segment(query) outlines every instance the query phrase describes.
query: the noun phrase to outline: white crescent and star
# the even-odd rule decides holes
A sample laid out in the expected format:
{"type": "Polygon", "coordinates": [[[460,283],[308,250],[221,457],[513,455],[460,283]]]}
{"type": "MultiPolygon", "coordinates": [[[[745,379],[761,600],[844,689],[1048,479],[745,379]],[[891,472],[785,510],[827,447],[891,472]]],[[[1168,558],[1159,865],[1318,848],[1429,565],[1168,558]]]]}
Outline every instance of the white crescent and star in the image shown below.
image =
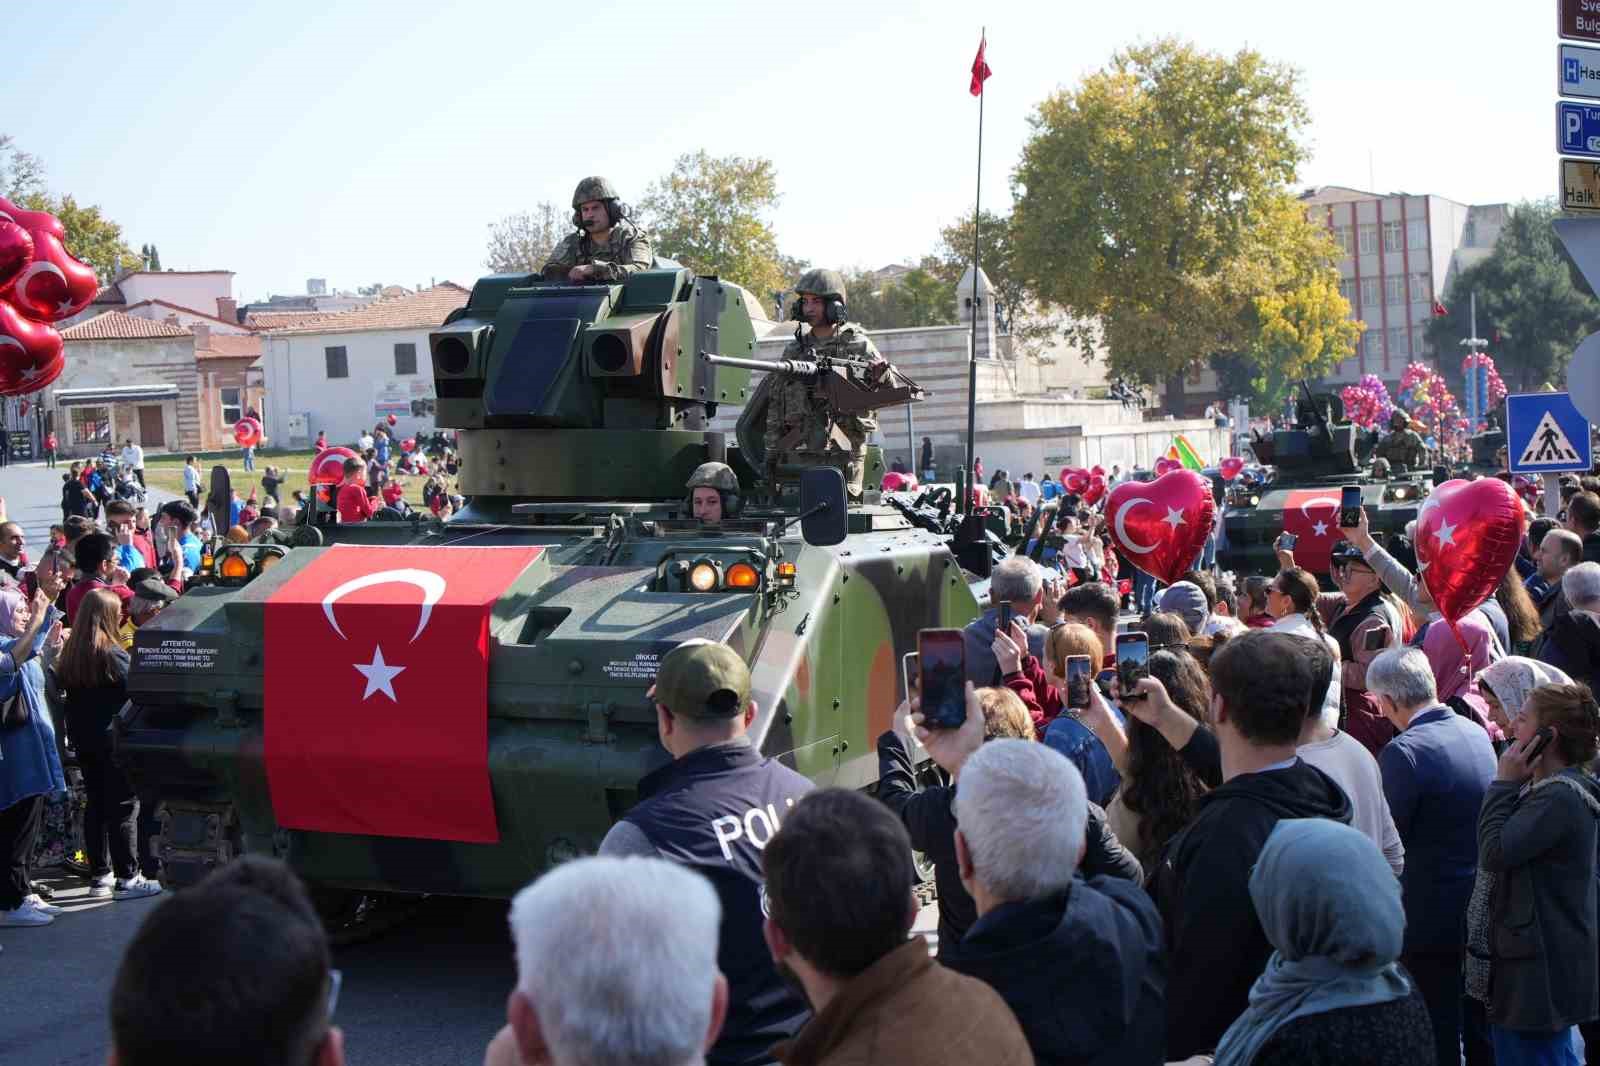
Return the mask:
{"type": "Polygon", "coordinates": [[[1435,531],[1435,535],[1440,545],[1450,544],[1454,544],[1453,538],[1457,525],[1451,525],[1447,517],[1442,519],[1439,525],[1435,531]]]}
{"type": "Polygon", "coordinates": [[[1309,508],[1313,505],[1323,505],[1336,510],[1340,502],[1336,498],[1325,496],[1319,496],[1304,500],[1300,506],[1302,513],[1312,525],[1313,534],[1319,537],[1326,536],[1329,528],[1327,521],[1315,519],[1309,512],[1309,508]]]}
{"type": "Polygon", "coordinates": [[[1131,497],[1120,507],[1114,520],[1114,528],[1118,539],[1127,550],[1140,554],[1145,554],[1155,550],[1156,545],[1140,545],[1126,531],[1125,520],[1128,514],[1140,503],[1156,506],[1153,501],[1143,497],[1131,497]]]}
{"type": "Polygon", "coordinates": [[[0,334],[0,346],[8,345],[16,347],[20,351],[27,355],[27,349],[20,341],[15,338],[8,335],[0,334]]]}
{"type": "MultiPolygon", "coordinates": [[[[36,259],[33,263],[26,267],[16,280],[14,284],[15,292],[26,295],[27,286],[33,277],[43,273],[50,273],[60,278],[64,290],[70,290],[68,279],[59,267],[49,261],[36,259]]],[[[72,305],[70,301],[66,305],[69,310],[72,305]]]]}
{"type": "MultiPolygon", "coordinates": [[[[446,581],[440,574],[412,567],[380,571],[352,579],[331,590],[320,602],[330,626],[341,639],[349,639],[339,625],[333,608],[341,598],[357,591],[379,585],[396,583],[413,585],[423,592],[423,598],[417,627],[409,642],[415,642],[427,627],[433,607],[442,597],[446,589],[446,581]]],[[[393,702],[398,702],[393,687],[393,679],[407,667],[390,665],[384,660],[380,646],[375,645],[373,659],[369,664],[352,664],[366,679],[363,701],[378,693],[385,695],[393,702]]]]}

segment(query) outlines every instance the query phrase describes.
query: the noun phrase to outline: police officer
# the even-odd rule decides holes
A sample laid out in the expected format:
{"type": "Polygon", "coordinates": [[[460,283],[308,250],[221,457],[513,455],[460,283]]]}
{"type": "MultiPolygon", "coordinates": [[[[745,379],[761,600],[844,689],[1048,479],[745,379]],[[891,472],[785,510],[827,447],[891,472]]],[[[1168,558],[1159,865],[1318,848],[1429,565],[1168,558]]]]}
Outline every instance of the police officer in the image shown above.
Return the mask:
{"type": "Polygon", "coordinates": [[[1410,469],[1419,469],[1426,465],[1427,459],[1426,449],[1420,436],[1409,427],[1409,420],[1403,412],[1396,410],[1390,416],[1390,431],[1380,442],[1376,450],[1378,456],[1388,460],[1392,467],[1410,469]]]}
{"type": "Polygon", "coordinates": [[[675,761],[645,776],[638,784],[639,802],[609,831],[599,847],[602,855],[650,855],[681,862],[708,877],[722,903],[718,964],[730,986],[727,1022],[706,1060],[713,1066],[733,1066],[770,1061],[768,1050],[776,1042],[793,1036],[809,1016],[804,1000],[777,972],[763,939],[764,899],[761,852],[791,807],[813,786],[807,778],[757,751],[746,731],[757,715],[748,668],[740,656],[726,645],[697,640],[680,645],[661,659],[655,684],[647,695],[654,703],[660,741],[675,761]]]}
{"type": "MultiPolygon", "coordinates": [[[[832,411],[822,395],[823,383],[818,377],[775,374],[760,387],[768,390],[765,460],[776,484],[776,466],[836,466],[844,473],[851,498],[860,498],[863,488],[865,443],[877,426],[875,412],[844,414],[832,411]]],[[[859,324],[848,321],[846,290],[842,275],[835,270],[813,269],[797,281],[793,317],[803,323],[782,355],[782,359],[815,360],[820,354],[866,362],[865,384],[875,384],[890,368],[859,324]]]]}
{"type": "Polygon", "coordinates": [[[573,220],[579,231],[565,238],[541,271],[546,280],[564,280],[574,284],[617,282],[638,271],[649,269],[654,259],[649,238],[628,218],[629,210],[606,178],[591,175],[578,183],[572,199],[573,220]]]}
{"type": "Polygon", "coordinates": [[[685,485],[690,493],[688,503],[691,516],[705,525],[719,525],[724,518],[735,518],[740,508],[740,485],[736,475],[728,464],[712,461],[698,466],[685,485]]]}

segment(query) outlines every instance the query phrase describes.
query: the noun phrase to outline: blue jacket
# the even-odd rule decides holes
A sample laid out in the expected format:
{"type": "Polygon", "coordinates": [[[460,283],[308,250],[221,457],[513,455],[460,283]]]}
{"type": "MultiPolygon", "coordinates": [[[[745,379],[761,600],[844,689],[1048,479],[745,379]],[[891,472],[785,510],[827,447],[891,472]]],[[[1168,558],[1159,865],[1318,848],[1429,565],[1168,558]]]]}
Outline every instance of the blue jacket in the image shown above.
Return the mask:
{"type": "MultiPolygon", "coordinates": [[[[1064,710],[1049,724],[1042,739],[1045,744],[1064,755],[1078,768],[1083,777],[1089,801],[1103,807],[1108,804],[1120,784],[1120,775],[1102,741],[1087,726],[1064,710]]],[[[1124,721],[1119,710],[1113,706],[1112,711],[1121,725],[1124,721]]]]}
{"type": "Polygon", "coordinates": [[[1476,871],[1478,854],[1477,824],[1486,791],[1495,777],[1497,760],[1487,733],[1477,724],[1442,705],[1417,713],[1408,727],[1380,751],[1379,762],[1385,795],[1407,854],[1401,885],[1406,919],[1405,952],[1460,953],[1464,942],[1464,918],[1476,871]]]}
{"type": "Polygon", "coordinates": [[[1158,1066],[1165,1061],[1165,1020],[1166,970],[1161,919],[1151,898],[1136,884],[1109,876],[1086,881],[1076,877],[1066,891],[1043,899],[1002,904],[980,918],[957,945],[941,946],[940,962],[951,970],[981,979],[996,990],[1019,1019],[1037,1063],[1098,1066],[1158,1066]]]}
{"type": "MultiPolygon", "coordinates": [[[[976,686],[992,686],[1000,683],[1001,677],[998,664],[992,649],[998,624],[998,608],[990,608],[964,628],[966,676],[976,686]]],[[[1042,660],[1048,630],[1044,625],[1033,624],[1028,627],[1028,653],[1042,660]]]]}
{"type": "Polygon", "coordinates": [[[18,641],[14,636],[0,639],[0,699],[7,699],[16,693],[19,683],[29,712],[29,721],[11,730],[0,731],[0,811],[33,796],[63,792],[66,786],[59,758],[56,733],[45,697],[45,680],[37,650],[43,643],[54,620],[62,616],[56,608],[50,607],[51,616],[40,629],[35,642],[35,653],[17,669],[9,654],[18,641]]]}

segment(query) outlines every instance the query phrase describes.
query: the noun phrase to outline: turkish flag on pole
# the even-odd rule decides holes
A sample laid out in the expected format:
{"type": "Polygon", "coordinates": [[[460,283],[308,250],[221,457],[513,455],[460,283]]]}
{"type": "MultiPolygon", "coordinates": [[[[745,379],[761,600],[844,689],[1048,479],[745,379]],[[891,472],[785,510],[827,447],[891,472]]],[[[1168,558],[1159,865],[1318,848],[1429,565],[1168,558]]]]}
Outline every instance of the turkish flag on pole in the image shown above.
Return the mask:
{"type": "Polygon", "coordinates": [[[1444,317],[1448,315],[1448,309],[1440,302],[1436,300],[1433,304],[1432,312],[1435,317],[1444,317]]]}
{"type": "Polygon", "coordinates": [[[970,95],[979,96],[983,91],[983,83],[992,73],[985,60],[986,37],[980,39],[980,45],[971,68],[970,95]]]}
{"type": "Polygon", "coordinates": [[[487,763],[488,620],[492,605],[544,549],[540,548],[340,547],[327,550],[270,596],[265,605],[264,761],[275,818],[286,829],[489,843],[499,840],[487,763]]]}
{"type": "Polygon", "coordinates": [[[1339,504],[1338,491],[1332,490],[1290,490],[1283,506],[1283,531],[1297,535],[1298,541],[1293,551],[1297,565],[1312,572],[1327,573],[1331,567],[1331,551],[1334,544],[1343,537],[1336,520],[1339,504]]]}

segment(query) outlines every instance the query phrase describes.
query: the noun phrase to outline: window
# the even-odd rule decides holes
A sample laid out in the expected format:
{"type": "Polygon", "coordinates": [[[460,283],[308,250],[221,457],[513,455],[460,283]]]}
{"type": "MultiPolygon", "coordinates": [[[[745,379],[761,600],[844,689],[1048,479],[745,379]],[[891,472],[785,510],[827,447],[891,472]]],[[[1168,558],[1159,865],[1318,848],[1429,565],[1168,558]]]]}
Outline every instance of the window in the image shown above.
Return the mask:
{"type": "Polygon", "coordinates": [[[1383,225],[1383,247],[1385,252],[1399,252],[1403,250],[1403,227],[1400,221],[1385,221],[1383,225]]]}
{"type": "Polygon", "coordinates": [[[416,343],[395,343],[394,348],[395,375],[413,375],[417,373],[416,343]]]}
{"type": "Polygon", "coordinates": [[[1430,276],[1426,273],[1413,273],[1410,277],[1410,300],[1414,303],[1429,303],[1430,283],[1430,276]]]}
{"type": "Polygon", "coordinates": [[[1362,343],[1364,357],[1370,361],[1380,360],[1383,356],[1383,330],[1370,328],[1363,334],[1362,343]]]}
{"type": "Polygon", "coordinates": [[[344,346],[325,347],[326,369],[326,376],[330,379],[349,377],[347,351],[344,346]]]}
{"type": "Polygon", "coordinates": [[[224,426],[230,427],[239,421],[243,415],[242,408],[241,389],[236,387],[224,387],[219,390],[220,396],[222,421],[224,426]]]}
{"type": "Polygon", "coordinates": [[[73,406],[70,410],[71,441],[78,444],[101,443],[109,444],[112,438],[108,407],[99,406],[95,407],[73,406]]]}
{"type": "Polygon", "coordinates": [[[1407,222],[1407,243],[1413,249],[1425,249],[1428,245],[1427,223],[1426,219],[1412,219],[1407,222]]]}
{"type": "Polygon", "coordinates": [[[1381,294],[1380,279],[1373,277],[1361,279],[1360,291],[1361,295],[1361,302],[1363,307],[1377,307],[1380,303],[1381,294]]]}
{"type": "Polygon", "coordinates": [[[1385,302],[1390,305],[1400,305],[1406,303],[1406,278],[1402,275],[1389,275],[1383,279],[1385,302]]]}
{"type": "Polygon", "coordinates": [[[1343,254],[1347,256],[1353,254],[1353,235],[1349,226],[1345,225],[1336,225],[1332,227],[1333,238],[1340,248],[1343,254]]]}
{"type": "Polygon", "coordinates": [[[1353,305],[1355,300],[1355,283],[1353,279],[1349,278],[1341,278],[1339,285],[1339,290],[1340,294],[1345,300],[1353,305]]]}
{"type": "Polygon", "coordinates": [[[1378,230],[1376,224],[1360,224],[1358,230],[1359,250],[1361,254],[1372,254],[1377,252],[1378,230]]]}
{"type": "Polygon", "coordinates": [[[1406,326],[1391,326],[1388,330],[1388,340],[1387,349],[1391,358],[1401,359],[1410,358],[1409,343],[1406,326]]]}

